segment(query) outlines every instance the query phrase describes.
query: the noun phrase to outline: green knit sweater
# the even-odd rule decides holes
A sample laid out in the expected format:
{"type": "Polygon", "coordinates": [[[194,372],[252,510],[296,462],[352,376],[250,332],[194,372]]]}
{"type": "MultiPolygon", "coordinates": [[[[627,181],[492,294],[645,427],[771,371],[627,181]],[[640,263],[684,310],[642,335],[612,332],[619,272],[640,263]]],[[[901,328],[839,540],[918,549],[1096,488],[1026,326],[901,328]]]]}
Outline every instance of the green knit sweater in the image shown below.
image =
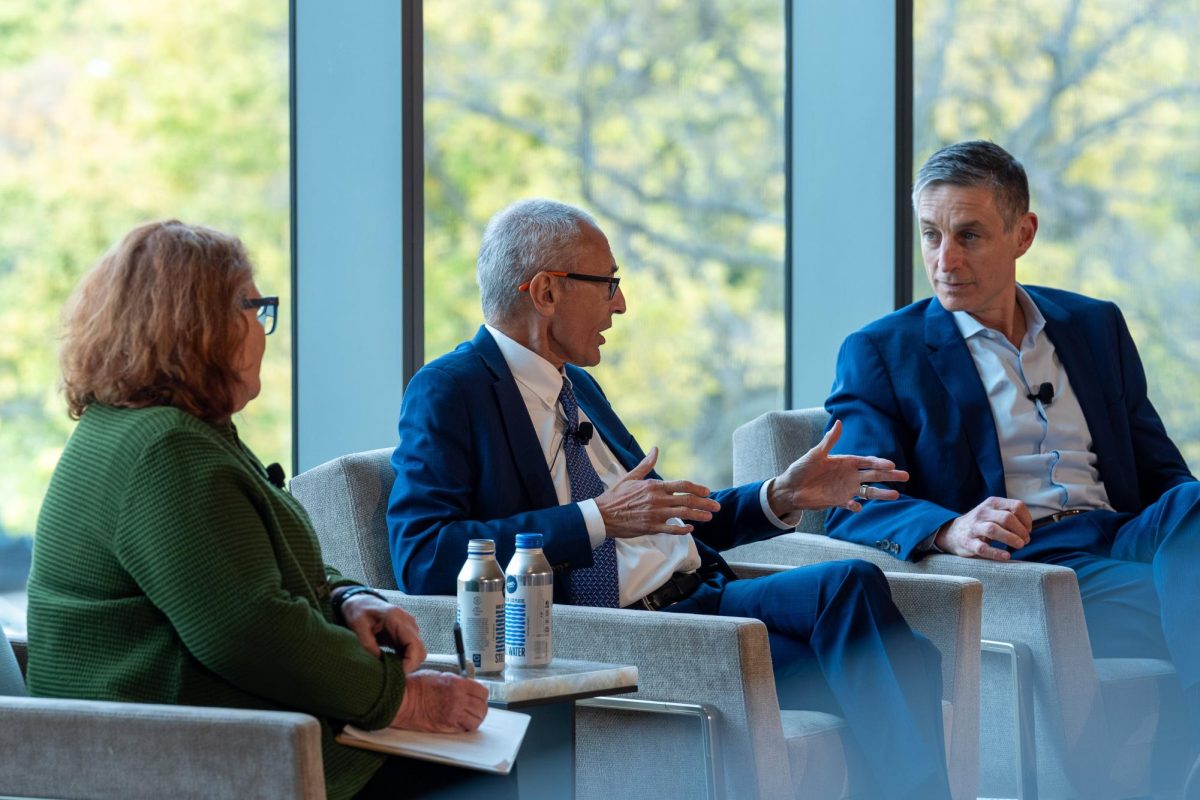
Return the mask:
{"type": "Polygon", "coordinates": [[[305,510],[287,493],[268,483],[263,466],[238,439],[233,425],[211,425],[170,406],[132,410],[93,405],[84,413],[57,466],[40,513],[29,590],[29,689],[37,696],[303,711],[321,720],[327,794],[332,798],[350,797],[368,781],[384,757],[334,743],[333,727],[345,721],[367,729],[383,727],[395,716],[404,691],[404,675],[399,658],[369,656],[351,631],[332,622],[330,590],[351,583],[325,564],[305,510]]]}

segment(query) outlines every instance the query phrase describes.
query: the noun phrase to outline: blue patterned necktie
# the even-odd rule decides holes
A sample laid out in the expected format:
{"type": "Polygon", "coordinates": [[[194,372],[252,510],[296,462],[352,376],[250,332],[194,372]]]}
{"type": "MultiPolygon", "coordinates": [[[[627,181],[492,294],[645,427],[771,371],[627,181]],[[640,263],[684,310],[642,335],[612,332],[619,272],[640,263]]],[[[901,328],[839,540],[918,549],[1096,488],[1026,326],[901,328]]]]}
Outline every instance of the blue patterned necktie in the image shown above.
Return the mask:
{"type": "MultiPolygon", "coordinates": [[[[571,493],[571,501],[575,503],[598,496],[606,490],[587,454],[586,445],[575,438],[578,427],[578,405],[569,381],[564,377],[559,399],[566,418],[563,446],[571,493]]],[[[619,587],[615,543],[612,538],[605,538],[604,542],[592,551],[594,562],[592,567],[577,569],[571,573],[570,593],[572,604],[602,607],[617,607],[619,603],[619,587]]]]}

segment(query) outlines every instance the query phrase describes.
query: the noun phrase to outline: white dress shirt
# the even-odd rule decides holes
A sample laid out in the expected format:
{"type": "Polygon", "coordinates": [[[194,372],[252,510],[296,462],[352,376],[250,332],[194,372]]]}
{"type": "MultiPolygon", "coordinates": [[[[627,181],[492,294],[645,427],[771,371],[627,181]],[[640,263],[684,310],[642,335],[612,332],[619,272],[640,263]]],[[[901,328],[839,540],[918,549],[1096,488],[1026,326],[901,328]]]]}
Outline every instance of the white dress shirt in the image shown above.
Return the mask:
{"type": "MultiPolygon", "coordinates": [[[[564,374],[543,358],[492,326],[487,325],[516,381],[542,448],[560,505],[571,503],[570,484],[562,446],[566,420],[558,401],[564,374]]],[[[699,568],[701,561],[692,535],[649,534],[635,537],[615,539],[619,586],[619,603],[621,607],[630,605],[661,586],[676,572],[690,572],[699,568]]],[[[594,435],[585,447],[588,457],[607,490],[628,474],[599,435],[594,435]]],[[[578,503],[586,524],[593,550],[604,542],[606,534],[604,520],[594,500],[589,499],[578,503]]],[[[767,481],[760,492],[760,499],[768,519],[781,529],[793,528],[777,518],[766,503],[767,481]]],[[[579,422],[590,421],[584,409],[579,407],[579,422]]],[[[676,519],[671,521],[682,526],[682,521],[676,519]]]]}
{"type": "Polygon", "coordinates": [[[1013,346],[1002,333],[986,327],[966,312],[952,312],[955,321],[964,338],[986,392],[996,427],[1008,497],[1024,501],[1035,520],[1066,509],[1111,509],[1104,484],[1100,479],[1087,423],[1067,375],[1045,330],[1045,318],[1024,289],[1017,285],[1017,299],[1026,318],[1026,332],[1019,349],[1013,346]],[[1052,401],[1047,404],[1029,398],[1044,382],[1053,385],[1052,401]]]}

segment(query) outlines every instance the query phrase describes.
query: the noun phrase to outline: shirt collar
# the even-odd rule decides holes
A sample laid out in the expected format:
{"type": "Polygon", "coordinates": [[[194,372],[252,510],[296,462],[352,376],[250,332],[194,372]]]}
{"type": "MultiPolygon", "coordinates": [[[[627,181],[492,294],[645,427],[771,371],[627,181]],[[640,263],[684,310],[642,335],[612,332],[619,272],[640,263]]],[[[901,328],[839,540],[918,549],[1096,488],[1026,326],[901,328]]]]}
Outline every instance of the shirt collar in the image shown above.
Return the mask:
{"type": "MultiPolygon", "coordinates": [[[[1020,284],[1016,284],[1017,301],[1020,305],[1025,316],[1027,329],[1023,342],[1023,346],[1032,344],[1045,326],[1046,320],[1032,299],[1020,284]]],[[[983,335],[985,331],[990,330],[969,313],[964,311],[956,311],[951,313],[964,340],[968,340],[975,336],[983,335]]]]}
{"type": "Polygon", "coordinates": [[[553,409],[557,404],[562,388],[564,375],[549,362],[539,355],[492,326],[485,325],[486,330],[491,334],[515,379],[531,391],[549,407],[553,409]]]}

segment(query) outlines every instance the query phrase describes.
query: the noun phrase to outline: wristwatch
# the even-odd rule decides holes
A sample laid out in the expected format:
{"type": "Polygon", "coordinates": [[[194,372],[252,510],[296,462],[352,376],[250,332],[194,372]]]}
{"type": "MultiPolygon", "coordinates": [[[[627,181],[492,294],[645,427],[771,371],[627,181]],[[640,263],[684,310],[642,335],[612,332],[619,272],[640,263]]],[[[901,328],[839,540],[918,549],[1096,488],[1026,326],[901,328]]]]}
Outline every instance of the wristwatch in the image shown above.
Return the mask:
{"type": "Polygon", "coordinates": [[[331,601],[332,609],[335,619],[344,622],[344,616],[342,613],[342,608],[346,601],[355,595],[364,594],[368,594],[386,602],[386,598],[378,592],[368,586],[356,585],[344,589],[335,595],[331,601]]]}

